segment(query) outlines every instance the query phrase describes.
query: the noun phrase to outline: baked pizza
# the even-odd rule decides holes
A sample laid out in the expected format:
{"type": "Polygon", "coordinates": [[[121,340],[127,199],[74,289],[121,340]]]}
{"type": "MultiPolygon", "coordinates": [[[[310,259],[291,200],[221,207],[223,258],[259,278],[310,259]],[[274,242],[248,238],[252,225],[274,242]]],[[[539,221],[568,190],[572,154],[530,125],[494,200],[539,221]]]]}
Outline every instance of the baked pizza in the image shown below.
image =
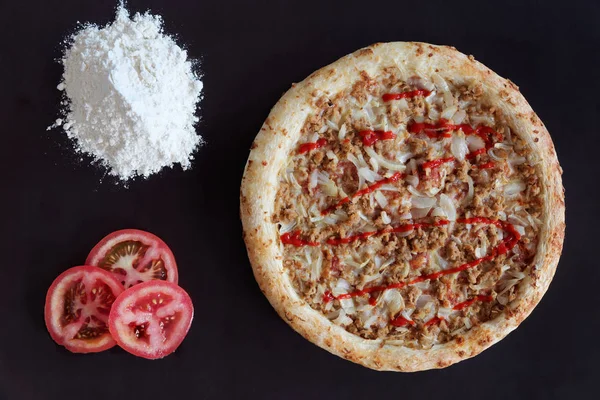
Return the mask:
{"type": "Polygon", "coordinates": [[[349,55],[316,72],[292,88],[277,102],[253,143],[241,185],[241,215],[248,254],[259,286],[281,317],[306,339],[341,357],[378,370],[413,371],[444,367],[475,355],[502,339],[528,316],[548,288],[561,254],[564,232],[564,193],[559,165],[550,134],[513,83],[451,47],[399,42],[373,45],[349,55]]]}

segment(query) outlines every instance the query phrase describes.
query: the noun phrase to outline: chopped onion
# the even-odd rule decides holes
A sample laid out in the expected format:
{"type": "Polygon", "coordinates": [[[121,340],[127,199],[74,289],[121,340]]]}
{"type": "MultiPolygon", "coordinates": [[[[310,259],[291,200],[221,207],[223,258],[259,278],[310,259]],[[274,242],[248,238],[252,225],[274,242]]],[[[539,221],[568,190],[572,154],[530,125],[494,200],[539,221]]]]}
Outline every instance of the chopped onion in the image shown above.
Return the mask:
{"type": "Polygon", "coordinates": [[[441,118],[445,119],[446,120],[451,120],[458,110],[458,107],[455,105],[445,108],[441,114],[441,118]]]}
{"type": "Polygon", "coordinates": [[[440,118],[440,114],[435,107],[431,107],[428,112],[428,115],[429,119],[434,120],[434,121],[439,119],[440,118]]]}
{"type": "Polygon", "coordinates": [[[440,217],[444,218],[447,216],[441,207],[435,207],[431,213],[431,216],[434,217],[440,217]]]}
{"type": "Polygon", "coordinates": [[[439,252],[437,249],[433,251],[432,250],[430,258],[433,264],[437,264],[438,267],[443,270],[447,268],[449,264],[447,260],[440,256],[439,252]]]}
{"type": "Polygon", "coordinates": [[[448,219],[448,220],[452,221],[456,220],[456,208],[453,201],[450,197],[445,194],[441,194],[440,197],[440,206],[444,211],[448,219]]]}
{"type": "Polygon", "coordinates": [[[473,180],[470,175],[467,174],[467,178],[466,179],[468,186],[468,191],[466,196],[464,200],[464,204],[469,204],[472,200],[474,196],[474,184],[473,180]]]}
{"type": "Polygon", "coordinates": [[[409,175],[405,177],[405,180],[408,184],[414,186],[412,187],[417,187],[419,184],[419,177],[416,175],[409,175]]]}
{"type": "Polygon", "coordinates": [[[400,190],[400,188],[390,184],[385,184],[377,188],[377,190],[386,191],[392,191],[399,192],[400,190]]]}
{"type": "Polygon", "coordinates": [[[316,282],[319,278],[321,274],[322,260],[323,258],[321,250],[318,253],[318,258],[312,263],[311,268],[311,272],[310,277],[313,282],[316,282]]]}
{"type": "Polygon", "coordinates": [[[433,302],[433,297],[429,295],[425,294],[421,294],[418,298],[416,302],[416,308],[421,308],[425,306],[427,304],[433,302]]]}
{"type": "Polygon", "coordinates": [[[375,199],[381,207],[381,208],[385,208],[388,204],[387,198],[385,196],[381,191],[376,191],[374,195],[375,199]]]}
{"type": "Polygon", "coordinates": [[[474,115],[470,115],[470,119],[473,124],[478,125],[482,124],[485,125],[490,126],[494,126],[495,122],[494,117],[490,115],[486,115],[472,114],[474,115]]]}
{"type": "Polygon", "coordinates": [[[413,217],[411,213],[409,212],[399,215],[399,219],[408,220],[412,219],[413,217]]]}
{"type": "Polygon", "coordinates": [[[408,160],[414,156],[414,154],[410,152],[399,152],[396,154],[396,158],[400,163],[405,164],[407,160],[408,160]]]}
{"type": "Polygon", "coordinates": [[[465,138],[463,135],[456,134],[452,136],[451,151],[453,155],[457,160],[462,161],[464,160],[467,153],[468,149],[465,138]]]}
{"type": "Polygon", "coordinates": [[[329,150],[326,153],[327,157],[331,160],[335,161],[336,163],[340,160],[338,158],[333,151],[329,150]]]}
{"type": "Polygon", "coordinates": [[[376,153],[372,146],[366,146],[365,149],[366,153],[371,157],[376,159],[379,165],[390,170],[395,171],[405,171],[406,167],[403,162],[399,163],[394,162],[383,157],[376,153]]]}
{"type": "Polygon", "coordinates": [[[525,228],[523,226],[519,225],[514,225],[515,230],[521,235],[525,235],[525,228]]]}
{"type": "Polygon", "coordinates": [[[515,225],[519,225],[526,226],[530,225],[530,222],[526,219],[514,214],[513,214],[509,216],[508,215],[507,221],[512,224],[515,225]]]}
{"type": "Polygon", "coordinates": [[[508,196],[514,195],[517,194],[526,189],[526,185],[524,182],[520,181],[515,181],[508,183],[504,188],[504,194],[508,196]]]}
{"type": "Polygon", "coordinates": [[[359,176],[363,176],[366,181],[369,182],[374,182],[383,178],[381,176],[370,169],[366,167],[365,167],[363,168],[358,169],[358,172],[359,176]]]}
{"type": "Polygon", "coordinates": [[[494,148],[488,150],[488,154],[492,160],[499,162],[503,162],[506,157],[499,157],[496,153],[494,148]]]}
{"type": "Polygon", "coordinates": [[[407,100],[404,98],[403,98],[399,100],[393,105],[397,106],[398,110],[404,111],[409,109],[409,106],[407,100]]]}
{"type": "Polygon", "coordinates": [[[436,203],[437,202],[435,198],[417,196],[413,196],[411,199],[412,206],[415,208],[429,208],[433,207],[436,203]]]}
{"type": "Polygon", "coordinates": [[[395,290],[389,290],[384,292],[383,296],[383,300],[386,304],[388,308],[390,315],[394,315],[404,308],[405,306],[403,298],[399,291],[395,290]]]}
{"type": "Polygon", "coordinates": [[[315,169],[316,170],[313,170],[311,174],[310,174],[308,187],[309,189],[313,189],[316,188],[318,181],[318,173],[319,171],[315,169]]]}
{"type": "Polygon", "coordinates": [[[413,208],[411,211],[412,216],[414,219],[418,219],[426,217],[431,209],[431,207],[427,208],[413,208]]]}
{"type": "Polygon", "coordinates": [[[485,143],[481,137],[474,135],[468,135],[466,139],[467,144],[470,151],[475,151],[481,149],[485,147],[485,143]]]}
{"type": "Polygon", "coordinates": [[[346,124],[342,124],[342,126],[341,126],[338,134],[338,138],[341,140],[345,138],[347,130],[346,124]]]}
{"type": "Polygon", "coordinates": [[[443,91],[449,91],[450,89],[448,84],[445,79],[440,76],[439,74],[435,73],[431,75],[431,78],[436,87],[442,90],[443,91]]]}
{"type": "Polygon", "coordinates": [[[389,215],[384,211],[381,212],[382,222],[385,224],[389,224],[391,223],[391,219],[389,215]]]}
{"type": "Polygon", "coordinates": [[[422,282],[418,282],[413,285],[423,291],[428,290],[430,286],[430,282],[428,281],[424,281],[422,282]]]}
{"type": "Polygon", "coordinates": [[[452,312],[453,311],[452,308],[440,307],[438,310],[437,316],[442,319],[448,319],[448,318],[452,312]]]}
{"type": "Polygon", "coordinates": [[[344,310],[345,312],[349,314],[353,314],[355,311],[355,306],[354,301],[351,297],[350,299],[340,299],[339,301],[341,306],[344,310]]]}
{"type": "Polygon", "coordinates": [[[509,160],[510,164],[513,166],[521,165],[527,161],[525,157],[521,156],[517,156],[515,155],[514,157],[510,157],[509,160]]]}
{"type": "Polygon", "coordinates": [[[407,188],[409,192],[415,196],[426,197],[430,197],[432,196],[427,196],[421,192],[411,185],[407,185],[409,186],[407,188]]]}
{"type": "Polygon", "coordinates": [[[452,118],[452,122],[455,124],[462,124],[466,117],[466,112],[464,109],[460,109],[462,110],[459,110],[454,114],[452,118]]]}
{"type": "Polygon", "coordinates": [[[341,309],[339,314],[337,318],[335,318],[332,322],[338,325],[345,326],[350,324],[354,321],[351,318],[347,316],[343,309],[341,309]]]}
{"type": "Polygon", "coordinates": [[[280,221],[280,227],[279,231],[280,235],[283,235],[284,234],[292,231],[296,225],[296,221],[292,221],[288,223],[281,223],[280,221]]]}

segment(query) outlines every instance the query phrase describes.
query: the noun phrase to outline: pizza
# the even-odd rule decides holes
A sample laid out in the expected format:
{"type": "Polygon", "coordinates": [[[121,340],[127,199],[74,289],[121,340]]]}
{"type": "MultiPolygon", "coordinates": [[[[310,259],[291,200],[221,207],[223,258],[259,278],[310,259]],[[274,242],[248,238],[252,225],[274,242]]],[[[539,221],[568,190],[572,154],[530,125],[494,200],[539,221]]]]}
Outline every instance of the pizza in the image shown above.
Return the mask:
{"type": "Polygon", "coordinates": [[[370,45],[319,70],[289,90],[274,107],[252,145],[241,185],[241,215],[246,245],[257,283],[280,316],[305,338],[336,355],[376,370],[414,371],[444,367],[478,354],[513,331],[533,310],[549,286],[560,256],[564,235],[564,192],[559,164],[549,132],[520,93],[516,85],[451,47],[399,42],[370,45]]]}

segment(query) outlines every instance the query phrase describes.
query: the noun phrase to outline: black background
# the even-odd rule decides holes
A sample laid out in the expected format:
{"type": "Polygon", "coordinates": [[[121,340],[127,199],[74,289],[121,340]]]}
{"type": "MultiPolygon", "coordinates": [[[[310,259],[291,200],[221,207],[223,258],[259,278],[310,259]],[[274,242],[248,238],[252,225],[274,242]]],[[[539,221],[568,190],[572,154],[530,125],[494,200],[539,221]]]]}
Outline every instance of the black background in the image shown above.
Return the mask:
{"type": "Polygon", "coordinates": [[[0,100],[1,233],[0,286],[0,399],[103,398],[176,398],[177,394],[201,398],[342,399],[356,398],[451,398],[528,399],[597,398],[600,352],[598,298],[598,151],[600,144],[597,119],[600,63],[600,5],[593,1],[564,1],[557,4],[541,1],[460,2],[456,1],[199,1],[133,0],[128,3],[132,11],[150,10],[164,17],[167,32],[175,33],[193,57],[201,60],[205,87],[198,130],[206,140],[191,171],[168,170],[145,181],[135,181],[127,188],[115,185],[103,172],[74,156],[63,133],[45,129],[56,118],[60,96],[56,88],[63,70],[54,60],[61,55],[61,40],[77,27],[77,21],[105,24],[114,18],[114,1],[4,1],[0,1],[0,100]],[[276,315],[254,281],[241,237],[238,209],[239,184],[250,144],[273,105],[290,84],[344,55],[376,41],[412,40],[453,45],[516,83],[551,132],[564,172],[567,201],[567,232],[564,252],[555,279],[543,301],[517,331],[479,356],[443,370],[411,374],[374,372],[331,355],[301,338],[276,315]],[[171,247],[178,260],[181,283],[195,302],[196,316],[190,333],[176,354],[155,362],[136,358],[116,348],[96,355],[73,355],[53,343],[43,324],[44,294],[52,281],[61,271],[83,262],[90,248],[108,232],[129,226],[158,233],[171,247]]]}

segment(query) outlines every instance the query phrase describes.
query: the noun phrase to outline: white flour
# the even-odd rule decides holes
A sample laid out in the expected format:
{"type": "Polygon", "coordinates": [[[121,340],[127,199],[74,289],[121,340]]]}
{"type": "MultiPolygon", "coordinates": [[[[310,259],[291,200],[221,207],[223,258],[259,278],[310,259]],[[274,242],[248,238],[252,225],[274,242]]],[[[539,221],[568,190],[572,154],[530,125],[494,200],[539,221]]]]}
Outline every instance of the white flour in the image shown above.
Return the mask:
{"type": "Polygon", "coordinates": [[[194,126],[198,119],[195,115],[196,105],[201,96],[202,82],[193,74],[191,62],[187,60],[187,52],[179,47],[172,38],[162,33],[162,19],[158,16],[137,14],[131,20],[127,10],[121,5],[117,11],[116,21],[103,28],[91,25],[85,27],[73,36],[71,47],[66,50],[62,62],[65,68],[63,79],[57,89],[65,91],[69,101],[65,117],[56,121],[55,126],[62,126],[69,137],[75,139],[77,151],[88,153],[108,168],[110,174],[125,180],[139,175],[146,177],[178,162],[185,169],[189,168],[192,154],[201,142],[201,137],[196,134],[194,126]]]}

